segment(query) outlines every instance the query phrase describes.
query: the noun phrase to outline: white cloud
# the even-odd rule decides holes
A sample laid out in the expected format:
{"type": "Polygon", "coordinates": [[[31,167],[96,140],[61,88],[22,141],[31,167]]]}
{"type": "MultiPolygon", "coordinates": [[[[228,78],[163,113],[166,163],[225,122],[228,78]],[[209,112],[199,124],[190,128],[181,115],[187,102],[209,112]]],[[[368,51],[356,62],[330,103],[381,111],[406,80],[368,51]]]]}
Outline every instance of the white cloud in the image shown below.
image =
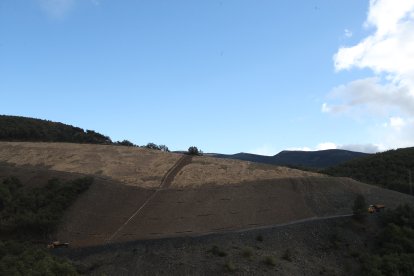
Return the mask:
{"type": "Polygon", "coordinates": [[[386,150],[387,148],[383,146],[385,145],[379,144],[371,144],[367,143],[369,144],[354,144],[342,145],[338,148],[345,150],[353,151],[358,152],[370,153],[374,153],[386,150]]]}
{"type": "Polygon", "coordinates": [[[373,26],[376,30],[374,34],[369,36],[355,46],[340,48],[334,57],[336,70],[350,69],[354,67],[359,68],[368,68],[373,70],[377,73],[385,73],[389,75],[393,81],[401,81],[409,77],[413,77],[414,69],[414,0],[370,0],[370,10],[365,25],[369,26],[373,26]]]}
{"type": "Polygon", "coordinates": [[[254,149],[247,152],[249,153],[256,154],[260,155],[271,156],[275,155],[277,152],[277,148],[276,150],[273,146],[266,144],[254,149]]]}
{"type": "Polygon", "coordinates": [[[385,150],[388,149],[381,144],[369,144],[371,143],[363,144],[350,144],[342,145],[331,142],[325,142],[319,144],[312,148],[310,147],[289,148],[288,150],[312,151],[326,150],[333,149],[339,149],[352,151],[368,153],[374,153],[385,150]]]}
{"type": "Polygon", "coordinates": [[[402,131],[400,130],[406,125],[406,121],[403,118],[399,117],[391,117],[388,125],[398,131],[402,131]]]}
{"type": "Polygon", "coordinates": [[[382,138],[383,142],[388,148],[407,147],[413,146],[414,128],[414,118],[405,119],[400,117],[391,117],[388,121],[382,124],[377,131],[382,138]]]}
{"type": "Polygon", "coordinates": [[[381,127],[377,129],[378,139],[377,144],[392,148],[414,144],[414,135],[413,126],[409,124],[414,118],[414,0],[370,0],[368,16],[364,24],[367,29],[372,28],[374,32],[353,46],[340,48],[334,56],[335,71],[357,69],[370,69],[374,74],[372,78],[358,79],[337,87],[332,90],[329,96],[330,100],[322,105],[321,110],[325,113],[344,113],[353,116],[374,116],[378,119],[383,118],[394,118],[382,126],[388,129],[385,133],[381,127]]]}
{"type": "Polygon", "coordinates": [[[333,149],[337,149],[338,147],[335,143],[329,142],[322,142],[324,143],[320,143],[314,147],[310,147],[306,146],[302,147],[292,147],[287,149],[287,150],[294,151],[315,151],[333,149]]]}
{"type": "Polygon", "coordinates": [[[334,143],[330,142],[323,142],[325,143],[321,143],[317,145],[316,150],[324,150],[333,149],[337,149],[338,146],[334,143]]]}
{"type": "Polygon", "coordinates": [[[393,83],[382,83],[380,77],[371,77],[373,78],[358,79],[347,84],[336,87],[332,90],[329,97],[334,100],[337,99],[342,102],[339,104],[332,104],[324,103],[322,106],[322,111],[326,113],[343,113],[347,111],[355,112],[355,109],[362,108],[365,113],[387,116],[389,112],[398,111],[410,116],[414,116],[414,98],[409,87],[405,86],[402,87],[393,83]]]}

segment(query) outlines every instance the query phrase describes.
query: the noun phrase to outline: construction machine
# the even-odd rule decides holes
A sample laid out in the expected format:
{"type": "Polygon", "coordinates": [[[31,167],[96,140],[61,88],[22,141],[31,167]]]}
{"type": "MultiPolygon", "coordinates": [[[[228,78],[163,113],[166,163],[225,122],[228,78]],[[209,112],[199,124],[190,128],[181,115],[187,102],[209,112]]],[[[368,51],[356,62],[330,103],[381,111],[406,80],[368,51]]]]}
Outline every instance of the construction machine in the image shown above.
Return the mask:
{"type": "Polygon", "coordinates": [[[373,213],[380,212],[383,208],[384,210],[385,206],[380,204],[377,204],[373,205],[369,205],[368,210],[369,213],[373,213]]]}

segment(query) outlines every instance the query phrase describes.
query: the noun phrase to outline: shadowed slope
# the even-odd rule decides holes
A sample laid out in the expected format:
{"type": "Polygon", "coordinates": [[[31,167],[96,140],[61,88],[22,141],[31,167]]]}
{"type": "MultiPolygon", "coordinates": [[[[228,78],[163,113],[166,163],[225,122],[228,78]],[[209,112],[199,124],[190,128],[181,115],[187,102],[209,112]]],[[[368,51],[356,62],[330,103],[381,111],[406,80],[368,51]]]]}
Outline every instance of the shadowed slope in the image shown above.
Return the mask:
{"type": "MultiPolygon", "coordinates": [[[[196,236],[210,233],[223,232],[278,224],[303,219],[315,217],[347,214],[351,213],[353,201],[358,193],[363,193],[369,203],[382,203],[388,207],[395,206],[403,202],[413,202],[413,197],[367,185],[345,178],[316,178],[293,178],[269,180],[228,186],[216,185],[190,189],[171,189],[159,190],[158,194],[123,228],[111,242],[116,243],[144,239],[152,239],[177,236],[196,236]]],[[[78,200],[68,214],[65,225],[58,234],[57,238],[70,241],[74,246],[86,246],[104,244],[106,240],[142,203],[144,199],[151,195],[154,191],[119,185],[99,183],[78,200]]]]}

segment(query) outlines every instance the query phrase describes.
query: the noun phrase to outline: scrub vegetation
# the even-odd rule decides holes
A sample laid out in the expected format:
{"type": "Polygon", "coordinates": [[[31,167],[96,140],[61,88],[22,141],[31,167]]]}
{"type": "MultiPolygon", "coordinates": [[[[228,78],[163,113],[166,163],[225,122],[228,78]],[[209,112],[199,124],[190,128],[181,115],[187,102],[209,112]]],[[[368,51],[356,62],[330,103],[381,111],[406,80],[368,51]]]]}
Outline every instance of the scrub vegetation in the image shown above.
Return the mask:
{"type": "Polygon", "coordinates": [[[412,193],[410,182],[414,185],[414,147],[387,151],[367,156],[367,157],[360,158],[320,171],[332,176],[349,177],[362,182],[383,187],[405,193],[412,193]]]}
{"type": "Polygon", "coordinates": [[[17,178],[11,177],[4,180],[0,185],[0,235],[2,239],[0,243],[0,275],[77,275],[76,269],[69,261],[53,256],[46,248],[47,239],[53,232],[61,221],[64,211],[75,201],[78,196],[89,188],[93,181],[91,177],[81,178],[64,183],[56,179],[50,180],[47,184],[42,187],[30,188],[23,186],[17,178]]]}

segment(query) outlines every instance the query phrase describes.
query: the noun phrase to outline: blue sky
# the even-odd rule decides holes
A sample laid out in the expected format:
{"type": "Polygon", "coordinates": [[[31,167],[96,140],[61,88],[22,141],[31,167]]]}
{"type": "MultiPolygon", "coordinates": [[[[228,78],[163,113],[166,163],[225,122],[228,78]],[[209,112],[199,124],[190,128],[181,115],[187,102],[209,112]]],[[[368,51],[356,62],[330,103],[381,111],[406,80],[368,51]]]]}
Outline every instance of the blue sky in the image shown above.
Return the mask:
{"type": "Polygon", "coordinates": [[[127,139],[141,145],[150,142],[165,144],[174,150],[186,149],[193,144],[205,151],[226,153],[249,152],[271,155],[285,149],[312,150],[330,148],[343,148],[370,152],[414,144],[414,99],[413,50],[406,46],[414,41],[414,33],[409,31],[414,18],[414,10],[410,0],[389,1],[333,0],[300,1],[248,0],[171,1],[163,0],[132,1],[86,0],[2,0],[0,6],[0,114],[19,115],[58,121],[97,131],[110,136],[114,140],[127,139]],[[390,37],[399,42],[386,52],[381,52],[390,37]],[[398,6],[390,13],[387,2],[398,6]],[[399,60],[397,68],[390,65],[390,60],[399,60]],[[368,53],[379,53],[374,58],[368,53]]]}

